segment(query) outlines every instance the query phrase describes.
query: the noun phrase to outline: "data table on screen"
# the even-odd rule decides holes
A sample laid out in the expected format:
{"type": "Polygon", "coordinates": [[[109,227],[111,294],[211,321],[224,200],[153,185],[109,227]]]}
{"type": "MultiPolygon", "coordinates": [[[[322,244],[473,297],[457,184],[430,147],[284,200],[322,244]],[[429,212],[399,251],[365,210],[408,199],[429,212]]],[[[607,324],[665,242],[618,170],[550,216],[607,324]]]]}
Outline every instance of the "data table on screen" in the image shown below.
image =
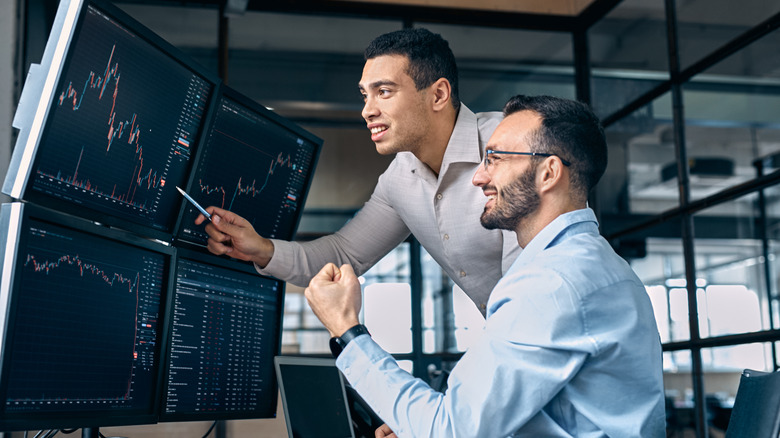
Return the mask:
{"type": "Polygon", "coordinates": [[[273,368],[273,358],[278,352],[279,337],[281,283],[277,280],[180,257],[177,264],[175,287],[171,311],[171,336],[163,416],[198,415],[202,418],[223,415],[254,413],[259,417],[275,415],[276,387],[273,368]]]}

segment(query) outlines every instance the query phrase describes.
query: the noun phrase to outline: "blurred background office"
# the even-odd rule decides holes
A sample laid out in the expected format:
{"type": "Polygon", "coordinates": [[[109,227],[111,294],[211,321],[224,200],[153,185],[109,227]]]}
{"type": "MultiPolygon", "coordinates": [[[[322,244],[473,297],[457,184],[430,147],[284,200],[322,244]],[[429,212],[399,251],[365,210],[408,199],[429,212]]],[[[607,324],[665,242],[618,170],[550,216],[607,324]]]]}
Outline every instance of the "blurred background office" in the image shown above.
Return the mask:
{"type": "MultiPolygon", "coordinates": [[[[722,436],[743,368],[770,371],[778,369],[778,255],[780,244],[780,78],[780,2],[767,0],[536,0],[520,2],[508,0],[242,0],[122,0],[114,4],[220,76],[229,85],[326,140],[296,238],[303,241],[338,230],[369,197],[379,175],[393,158],[377,154],[360,114],[363,103],[357,89],[363,65],[362,50],[376,35],[405,27],[425,27],[447,38],[459,64],[461,99],[473,112],[497,110],[514,94],[549,94],[589,102],[606,127],[611,157],[607,172],[589,201],[601,220],[601,231],[644,281],[653,305],[662,343],[670,436],[722,436]]],[[[374,336],[414,374],[427,380],[452,367],[485,323],[475,307],[412,238],[393,251],[361,278],[365,295],[364,317],[374,336]]],[[[54,0],[9,0],[0,17],[0,170],[4,175],[16,136],[10,124],[30,64],[39,62],[58,3],[54,0]]],[[[283,353],[326,355],[328,335],[306,304],[301,289],[288,285],[284,320],[283,353]]],[[[284,421],[275,420],[228,421],[220,435],[284,436],[284,421]]],[[[132,436],[193,436],[203,425],[175,423],[125,428],[115,432],[132,436]]]]}

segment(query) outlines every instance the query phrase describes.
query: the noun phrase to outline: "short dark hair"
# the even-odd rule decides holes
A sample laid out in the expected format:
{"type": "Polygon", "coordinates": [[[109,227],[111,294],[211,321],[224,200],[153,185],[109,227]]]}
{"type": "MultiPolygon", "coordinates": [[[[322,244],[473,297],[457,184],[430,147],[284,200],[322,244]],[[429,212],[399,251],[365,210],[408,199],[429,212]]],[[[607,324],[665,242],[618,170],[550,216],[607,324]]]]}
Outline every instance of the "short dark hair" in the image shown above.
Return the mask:
{"type": "Polygon", "coordinates": [[[428,87],[440,78],[444,78],[449,81],[451,88],[451,100],[454,108],[458,110],[460,103],[458,89],[458,72],[455,58],[447,42],[439,34],[435,34],[424,28],[416,28],[414,29],[404,29],[384,34],[374,39],[365,50],[364,57],[366,61],[380,56],[391,55],[401,55],[406,57],[409,61],[407,73],[412,79],[418,91],[428,87]]]}
{"type": "Polygon", "coordinates": [[[541,126],[532,136],[531,151],[555,154],[571,163],[572,183],[575,189],[580,189],[582,194],[587,198],[588,193],[599,181],[607,166],[607,146],[604,130],[598,118],[586,104],[572,100],[550,96],[532,96],[518,95],[511,98],[506,104],[503,111],[505,117],[516,112],[527,110],[537,113],[542,119],[541,126]]]}

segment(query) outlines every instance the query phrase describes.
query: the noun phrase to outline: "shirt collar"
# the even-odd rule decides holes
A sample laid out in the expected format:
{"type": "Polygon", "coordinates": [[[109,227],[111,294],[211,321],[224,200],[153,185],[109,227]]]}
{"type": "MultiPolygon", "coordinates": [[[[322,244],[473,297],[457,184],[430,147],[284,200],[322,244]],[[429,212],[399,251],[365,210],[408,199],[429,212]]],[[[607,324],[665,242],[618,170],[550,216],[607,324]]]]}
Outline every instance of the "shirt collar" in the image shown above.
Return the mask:
{"type": "Polygon", "coordinates": [[[552,221],[535,236],[522,250],[515,263],[524,263],[534,257],[539,253],[547,248],[572,225],[580,223],[591,222],[598,226],[598,223],[595,214],[591,208],[585,208],[562,214],[552,221]]]}
{"type": "Polygon", "coordinates": [[[480,145],[478,123],[476,116],[465,104],[461,103],[455,125],[446,149],[442,164],[442,170],[451,163],[462,162],[478,163],[482,160],[480,148],[474,145],[480,145]]]}
{"type": "MultiPolygon", "coordinates": [[[[439,173],[439,175],[443,175],[447,170],[450,164],[459,162],[478,163],[482,162],[482,146],[479,140],[479,127],[477,117],[465,104],[461,103],[453,130],[444,155],[439,173]]],[[[435,184],[438,178],[425,165],[410,152],[401,152],[409,157],[412,173],[418,173],[419,176],[435,184]]]]}

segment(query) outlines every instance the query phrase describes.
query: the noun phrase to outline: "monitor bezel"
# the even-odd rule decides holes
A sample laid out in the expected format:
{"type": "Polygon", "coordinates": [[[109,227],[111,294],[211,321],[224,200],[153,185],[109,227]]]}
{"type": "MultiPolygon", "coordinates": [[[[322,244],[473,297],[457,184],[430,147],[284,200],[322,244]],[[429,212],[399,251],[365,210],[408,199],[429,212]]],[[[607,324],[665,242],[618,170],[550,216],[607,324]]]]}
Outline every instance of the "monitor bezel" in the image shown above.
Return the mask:
{"type": "Polygon", "coordinates": [[[274,326],[276,341],[274,345],[274,350],[269,360],[272,373],[274,377],[271,383],[272,403],[271,408],[273,412],[266,416],[260,416],[254,411],[192,412],[167,413],[165,409],[169,383],[167,378],[170,364],[173,331],[172,314],[175,310],[174,301],[176,290],[176,269],[172,272],[167,305],[166,304],[167,313],[165,319],[168,324],[166,334],[166,349],[164,355],[164,369],[162,375],[163,380],[160,394],[159,407],[159,422],[201,421],[275,418],[278,410],[278,384],[275,378],[273,359],[281,352],[286,281],[261,275],[257,272],[253,265],[237,260],[224,258],[194,250],[178,247],[176,256],[177,262],[181,259],[185,259],[251,275],[255,275],[267,280],[274,281],[278,283],[277,294],[278,307],[275,315],[277,322],[274,326]]]}
{"type": "MultiPolygon", "coordinates": [[[[307,176],[307,180],[301,192],[301,208],[296,212],[289,236],[277,237],[277,239],[291,241],[295,238],[303,213],[323,146],[324,140],[318,137],[293,121],[280,115],[241,93],[235,89],[223,84],[215,98],[213,106],[206,128],[200,136],[195,158],[192,163],[189,179],[185,190],[191,194],[196,190],[196,174],[203,156],[206,152],[206,145],[210,132],[213,128],[222,98],[232,100],[272,122],[277,125],[314,144],[313,158],[310,171],[307,176]]],[[[174,241],[176,246],[204,252],[206,247],[183,237],[181,234],[190,204],[185,202],[181,206],[178,217],[177,226],[174,232],[174,241]]]]}
{"type": "Polygon", "coordinates": [[[0,252],[3,256],[2,279],[0,286],[0,309],[2,318],[0,329],[0,431],[75,428],[152,424],[157,423],[164,366],[163,354],[166,350],[168,322],[165,318],[167,304],[174,278],[176,249],[169,245],[141,237],[125,231],[108,228],[87,220],[28,203],[15,202],[3,204],[0,208],[0,224],[8,233],[3,234],[0,252]],[[17,267],[24,264],[23,254],[18,250],[29,242],[24,232],[30,220],[47,223],[81,233],[86,233],[111,242],[159,254],[164,257],[166,265],[161,286],[160,309],[155,352],[156,362],[148,409],[127,411],[115,410],[97,410],[55,413],[51,412],[7,413],[5,407],[5,398],[8,384],[4,377],[8,372],[10,358],[7,350],[14,335],[14,325],[20,290],[21,276],[16,274],[17,267]]]}
{"type": "MultiPolygon", "coordinates": [[[[88,7],[92,6],[118,22],[161,53],[210,84],[211,88],[195,139],[191,143],[191,154],[179,184],[185,184],[189,179],[200,139],[206,131],[209,115],[213,112],[221,84],[219,77],[196,62],[190,57],[163,39],[119,8],[104,0],[63,0],[55,19],[55,24],[49,37],[40,68],[31,69],[40,75],[47,74],[41,90],[38,81],[28,79],[29,85],[25,85],[16,117],[22,126],[16,126],[20,131],[3,187],[3,193],[15,199],[31,202],[152,238],[168,242],[172,241],[180,215],[173,214],[167,224],[162,224],[163,230],[147,224],[142,220],[136,221],[116,215],[107,210],[103,211],[69,201],[34,190],[31,183],[33,170],[40,164],[40,148],[50,131],[50,121],[55,108],[56,92],[68,83],[63,74],[68,68],[75,49],[73,44],[83,26],[88,7]],[[30,105],[36,105],[34,116],[26,119],[19,111],[29,111],[30,105]]],[[[176,181],[166,182],[165,190],[175,194],[176,181]]],[[[177,197],[178,203],[173,203],[172,208],[181,208],[181,200],[177,197]]]]}

